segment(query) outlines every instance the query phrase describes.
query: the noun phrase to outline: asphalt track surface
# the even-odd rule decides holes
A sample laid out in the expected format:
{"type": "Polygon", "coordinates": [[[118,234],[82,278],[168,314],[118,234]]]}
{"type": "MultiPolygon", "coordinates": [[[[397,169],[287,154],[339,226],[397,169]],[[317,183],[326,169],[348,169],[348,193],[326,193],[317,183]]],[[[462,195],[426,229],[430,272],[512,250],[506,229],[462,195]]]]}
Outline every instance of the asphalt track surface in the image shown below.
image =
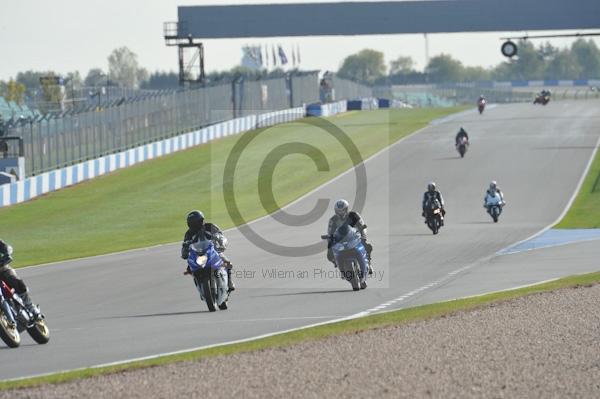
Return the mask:
{"type": "MultiPolygon", "coordinates": [[[[366,162],[368,180],[366,205],[362,212],[375,248],[374,261],[378,278],[371,279],[367,290],[352,293],[348,283],[324,273],[333,270],[322,253],[297,257],[276,256],[251,243],[237,229],[227,233],[230,241],[229,255],[241,274],[236,279],[238,290],[231,296],[230,309],[210,314],[201,302],[190,279],[181,275],[184,267],[176,244],[20,270],[47,316],[53,334],[49,345],[37,345],[26,335],[17,350],[0,346],[0,380],[8,379],[114,362],[252,337],[351,316],[499,290],[571,274],[598,270],[598,242],[590,242],[503,256],[493,255],[499,250],[528,237],[555,221],[569,202],[600,136],[600,101],[551,102],[546,108],[527,104],[498,106],[479,115],[472,111],[430,127],[398,143],[366,162]],[[436,237],[428,231],[420,215],[420,198],[429,180],[435,180],[445,196],[448,212],[446,225],[436,237]],[[493,223],[482,207],[484,189],[491,179],[497,179],[509,202],[498,224],[493,223]],[[471,148],[464,159],[459,158],[453,147],[454,134],[462,124],[471,134],[471,148]],[[269,276],[271,270],[291,272],[295,275],[269,276]],[[297,271],[306,271],[306,275],[297,276],[297,271]]],[[[271,216],[250,224],[261,236],[286,245],[312,244],[324,232],[328,214],[307,226],[285,227],[271,216]]],[[[318,198],[354,198],[355,175],[348,172],[286,208],[289,213],[301,214],[312,208],[318,198]]]]}

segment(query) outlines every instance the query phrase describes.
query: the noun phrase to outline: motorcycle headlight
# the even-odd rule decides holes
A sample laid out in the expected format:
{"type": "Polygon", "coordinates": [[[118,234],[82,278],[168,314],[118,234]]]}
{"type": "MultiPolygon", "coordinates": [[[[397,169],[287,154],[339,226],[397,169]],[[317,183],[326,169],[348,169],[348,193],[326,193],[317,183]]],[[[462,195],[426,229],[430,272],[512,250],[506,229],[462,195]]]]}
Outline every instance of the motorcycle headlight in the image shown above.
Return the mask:
{"type": "Polygon", "coordinates": [[[200,267],[204,267],[204,266],[207,262],[207,257],[206,255],[202,255],[197,257],[196,262],[200,267]]]}
{"type": "Polygon", "coordinates": [[[338,243],[334,245],[333,248],[336,251],[342,251],[344,249],[344,245],[340,243],[338,243]]]}

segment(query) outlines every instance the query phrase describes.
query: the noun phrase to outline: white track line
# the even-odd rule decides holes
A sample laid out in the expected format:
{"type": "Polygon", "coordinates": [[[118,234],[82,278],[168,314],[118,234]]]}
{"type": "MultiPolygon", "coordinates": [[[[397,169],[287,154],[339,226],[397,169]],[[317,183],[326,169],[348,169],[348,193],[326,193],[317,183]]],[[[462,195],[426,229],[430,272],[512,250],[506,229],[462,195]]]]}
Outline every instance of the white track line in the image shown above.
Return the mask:
{"type": "MultiPolygon", "coordinates": [[[[564,217],[572,205],[578,194],[585,180],[598,151],[600,144],[600,137],[599,135],[593,151],[573,193],[564,209],[557,219],[553,222],[541,230],[526,238],[510,245],[496,252],[497,255],[508,255],[516,252],[500,253],[506,251],[523,243],[539,236],[558,224],[564,217]]],[[[520,252],[531,251],[539,248],[532,248],[520,252]]]]}

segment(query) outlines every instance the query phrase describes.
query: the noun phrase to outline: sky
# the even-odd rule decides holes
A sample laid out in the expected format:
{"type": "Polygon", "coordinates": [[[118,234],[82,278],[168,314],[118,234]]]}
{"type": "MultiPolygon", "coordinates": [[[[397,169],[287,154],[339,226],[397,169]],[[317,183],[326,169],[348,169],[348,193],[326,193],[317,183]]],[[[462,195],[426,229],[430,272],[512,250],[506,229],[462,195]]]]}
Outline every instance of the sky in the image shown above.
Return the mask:
{"type": "MultiPolygon", "coordinates": [[[[113,49],[126,45],[137,54],[140,65],[151,71],[177,71],[177,50],[173,47],[166,47],[162,36],[163,22],[177,20],[177,5],[195,5],[224,4],[217,1],[185,0],[2,0],[0,19],[0,80],[6,80],[25,70],[52,70],[63,74],[77,69],[84,77],[91,68],[107,69],[107,57],[113,49]]],[[[206,72],[228,69],[240,63],[242,45],[280,44],[287,48],[298,45],[300,49],[303,69],[337,70],[346,56],[366,48],[372,48],[383,52],[387,63],[401,55],[410,56],[415,60],[417,69],[423,69],[426,60],[424,35],[377,35],[373,36],[239,39],[206,40],[205,44],[206,72]]],[[[505,59],[500,53],[501,37],[508,35],[523,35],[524,32],[428,34],[430,57],[444,53],[449,54],[470,66],[493,66],[505,59]]],[[[230,0],[227,4],[273,3],[267,0],[230,0]]],[[[561,47],[569,45],[574,39],[551,39],[551,44],[561,47]]],[[[299,0],[277,0],[278,3],[312,2],[299,0]]],[[[537,31],[531,34],[549,33],[537,31]]],[[[594,39],[599,46],[600,39],[594,39]]]]}

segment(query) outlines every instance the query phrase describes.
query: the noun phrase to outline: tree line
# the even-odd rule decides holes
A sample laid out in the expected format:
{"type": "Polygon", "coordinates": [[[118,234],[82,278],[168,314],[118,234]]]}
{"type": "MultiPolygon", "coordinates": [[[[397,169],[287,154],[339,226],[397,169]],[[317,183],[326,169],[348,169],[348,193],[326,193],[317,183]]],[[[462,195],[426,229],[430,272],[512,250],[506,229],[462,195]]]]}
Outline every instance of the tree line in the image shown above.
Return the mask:
{"type": "MultiPolygon", "coordinates": [[[[579,79],[600,78],[600,51],[594,41],[579,38],[568,48],[559,48],[547,43],[536,46],[528,40],[518,41],[518,56],[490,68],[466,66],[450,55],[442,54],[430,59],[424,71],[416,71],[414,59],[407,56],[400,56],[386,65],[383,53],[372,49],[366,49],[345,58],[337,72],[340,77],[371,85],[392,84],[409,84],[501,80],[579,79]]],[[[48,103],[57,103],[66,98],[73,98],[76,91],[87,88],[93,91],[106,87],[117,87],[156,90],[178,88],[178,73],[158,71],[150,73],[139,64],[136,54],[127,47],[121,47],[112,51],[107,59],[109,69],[93,68],[83,77],[77,70],[61,76],[53,71],[20,71],[15,78],[6,82],[0,81],[0,95],[8,100],[22,104],[27,96],[35,96],[48,103]],[[60,78],[61,84],[56,84],[52,77],[60,78]]],[[[287,72],[281,69],[271,70],[255,70],[237,66],[230,70],[208,73],[206,81],[210,84],[228,83],[240,78],[251,79],[264,79],[284,76],[287,72]]]]}
{"type": "Polygon", "coordinates": [[[568,48],[559,48],[547,43],[536,46],[528,40],[518,41],[518,56],[490,68],[466,66],[450,55],[442,54],[431,58],[424,71],[416,71],[414,61],[411,57],[401,56],[391,62],[388,70],[383,53],[370,49],[363,50],[346,58],[337,72],[339,76],[367,84],[409,84],[503,80],[582,79],[600,78],[600,51],[593,40],[587,40],[579,38],[568,48]]]}

